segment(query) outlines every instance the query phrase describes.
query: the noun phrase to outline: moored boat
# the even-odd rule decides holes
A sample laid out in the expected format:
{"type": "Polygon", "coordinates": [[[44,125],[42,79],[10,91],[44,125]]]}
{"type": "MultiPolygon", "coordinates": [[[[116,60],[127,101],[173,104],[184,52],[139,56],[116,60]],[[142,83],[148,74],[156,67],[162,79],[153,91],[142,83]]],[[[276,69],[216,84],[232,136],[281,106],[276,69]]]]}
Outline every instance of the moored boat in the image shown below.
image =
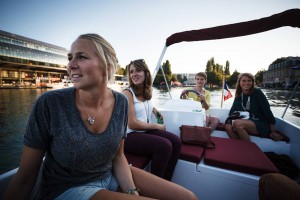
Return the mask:
{"type": "MultiPolygon", "coordinates": [[[[215,149],[205,149],[199,146],[183,144],[180,158],[176,166],[172,181],[181,185],[193,191],[200,199],[215,200],[221,199],[246,200],[253,200],[258,199],[258,181],[262,174],[273,172],[278,172],[278,170],[265,155],[264,152],[273,152],[288,155],[299,169],[300,165],[300,127],[293,124],[285,120],[281,116],[276,116],[276,130],[285,135],[288,140],[278,141],[274,141],[268,138],[262,138],[255,136],[251,136],[251,142],[246,143],[242,141],[229,139],[222,126],[229,113],[229,109],[217,108],[210,108],[209,113],[220,118],[221,123],[217,130],[213,131],[211,135],[213,141],[217,144],[215,149]],[[241,151],[246,147],[248,151],[241,151]]],[[[178,42],[189,41],[209,40],[242,36],[266,31],[285,26],[290,26],[300,28],[300,9],[293,9],[263,19],[211,28],[172,34],[168,39],[153,75],[153,79],[161,66],[164,53],[167,47],[178,42]]],[[[167,130],[175,134],[180,138],[180,127],[183,125],[204,126],[206,111],[198,107],[200,103],[190,100],[182,100],[178,98],[172,98],[159,108],[164,117],[167,130]]],[[[0,176],[0,197],[4,192],[10,179],[16,173],[17,169],[15,169],[0,176]]],[[[143,168],[148,164],[149,159],[127,154],[128,161],[135,166],[143,168]]],[[[299,176],[294,179],[299,182],[299,176]]]]}
{"type": "Polygon", "coordinates": [[[51,84],[52,88],[55,89],[60,89],[69,87],[73,87],[73,83],[72,80],[68,79],[63,79],[59,82],[56,82],[51,84]]]}
{"type": "Polygon", "coordinates": [[[114,73],[112,82],[108,84],[108,87],[116,91],[120,92],[125,88],[129,86],[129,84],[126,78],[126,76],[121,75],[117,74],[115,74],[114,73]]]}

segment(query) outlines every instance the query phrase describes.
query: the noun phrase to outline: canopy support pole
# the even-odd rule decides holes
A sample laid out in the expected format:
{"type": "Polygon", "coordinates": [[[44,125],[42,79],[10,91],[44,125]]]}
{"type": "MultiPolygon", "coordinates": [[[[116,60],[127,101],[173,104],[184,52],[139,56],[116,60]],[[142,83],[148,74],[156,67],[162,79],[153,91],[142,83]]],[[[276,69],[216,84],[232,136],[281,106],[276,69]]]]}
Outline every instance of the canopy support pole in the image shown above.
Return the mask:
{"type": "Polygon", "coordinates": [[[160,69],[162,70],[162,74],[164,78],[167,88],[170,98],[172,99],[172,98],[169,87],[168,82],[167,82],[165,74],[163,69],[161,65],[162,60],[166,51],[167,47],[165,44],[161,54],[156,67],[153,73],[152,77],[152,81],[153,83],[155,78],[157,74],[157,73],[159,70],[160,69]]]}
{"type": "Polygon", "coordinates": [[[289,100],[288,101],[287,105],[281,117],[283,119],[285,114],[287,110],[294,95],[299,85],[300,81],[300,79],[298,79],[296,86],[294,88],[292,95],[291,95],[289,100]]]}
{"type": "Polygon", "coordinates": [[[223,107],[224,93],[225,77],[225,73],[223,71],[222,82],[222,89],[221,102],[221,109],[223,107]]]}

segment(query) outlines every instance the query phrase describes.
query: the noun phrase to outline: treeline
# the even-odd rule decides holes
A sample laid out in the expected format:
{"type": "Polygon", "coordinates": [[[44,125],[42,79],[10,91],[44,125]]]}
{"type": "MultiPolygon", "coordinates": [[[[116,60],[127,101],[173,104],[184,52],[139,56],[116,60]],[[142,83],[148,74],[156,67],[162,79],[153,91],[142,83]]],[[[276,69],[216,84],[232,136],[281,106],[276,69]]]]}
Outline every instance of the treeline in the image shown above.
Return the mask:
{"type": "MultiPolygon", "coordinates": [[[[225,67],[215,62],[214,58],[210,58],[207,62],[205,71],[207,75],[207,83],[210,88],[221,88],[222,86],[223,74],[225,75],[225,79],[229,87],[234,88],[237,81],[238,75],[240,74],[239,72],[235,70],[231,75],[230,70],[230,65],[229,61],[226,61],[226,63],[225,67]]],[[[177,75],[172,73],[171,67],[171,63],[167,59],[162,65],[166,79],[169,86],[172,82],[177,81],[183,84],[186,80],[187,82],[187,78],[185,75],[177,74],[177,75]]],[[[160,68],[153,83],[154,86],[158,86],[165,82],[161,69],[160,68]]],[[[258,71],[256,74],[252,74],[255,76],[256,85],[260,86],[262,82],[264,70],[260,70],[262,71],[258,71]]],[[[118,74],[121,74],[126,75],[126,70],[122,68],[118,68],[118,74]]],[[[194,74],[198,73],[200,71],[195,71],[194,74]]]]}
{"type": "MultiPolygon", "coordinates": [[[[205,71],[207,75],[207,79],[208,79],[207,83],[210,88],[221,88],[222,86],[223,74],[225,75],[225,79],[229,87],[235,87],[235,85],[237,81],[238,75],[241,73],[235,70],[231,75],[230,70],[230,65],[229,61],[226,61],[226,63],[225,67],[215,62],[214,58],[210,58],[207,62],[205,71]]],[[[168,83],[170,85],[171,81],[177,81],[183,84],[186,80],[187,82],[187,77],[185,75],[177,74],[178,75],[172,74],[171,65],[170,63],[167,59],[162,65],[162,67],[168,83]]],[[[157,74],[153,84],[156,86],[160,85],[160,83],[165,82],[164,78],[163,77],[161,69],[160,69],[157,74]]],[[[256,85],[261,85],[263,77],[263,73],[264,71],[262,70],[253,75],[255,76],[256,85]]],[[[198,71],[194,72],[198,74],[198,71]]]]}

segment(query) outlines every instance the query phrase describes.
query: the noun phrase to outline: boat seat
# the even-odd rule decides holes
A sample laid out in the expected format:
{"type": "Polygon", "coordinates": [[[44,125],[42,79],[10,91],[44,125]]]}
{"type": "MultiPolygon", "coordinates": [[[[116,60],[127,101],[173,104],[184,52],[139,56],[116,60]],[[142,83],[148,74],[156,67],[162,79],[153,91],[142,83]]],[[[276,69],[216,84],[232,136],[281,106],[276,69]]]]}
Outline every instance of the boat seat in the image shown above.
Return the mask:
{"type": "MultiPolygon", "coordinates": [[[[283,141],[287,143],[289,143],[289,137],[288,137],[284,134],[276,130],[276,132],[282,136],[282,140],[280,141],[283,141]]],[[[216,130],[222,131],[225,131],[225,123],[221,123],[221,122],[217,125],[216,130]]],[[[266,137],[269,139],[274,140],[270,137],[266,137]]],[[[253,136],[260,137],[256,135],[255,135],[251,135],[253,136]]]]}
{"type": "Polygon", "coordinates": [[[267,173],[278,173],[279,171],[264,153],[260,149],[256,144],[252,142],[233,139],[224,138],[216,137],[211,137],[212,141],[216,143],[216,148],[212,149],[207,149],[204,156],[204,163],[208,165],[241,172],[246,173],[252,174],[260,176],[267,173]]]}
{"type": "MultiPolygon", "coordinates": [[[[282,139],[279,141],[285,141],[283,142],[289,143],[289,137],[288,137],[284,134],[276,130],[276,132],[282,136],[282,139]]],[[[272,137],[267,137],[265,138],[270,139],[274,141],[276,141],[271,138],[272,137]]],[[[253,136],[259,137],[260,136],[249,134],[253,136]]]]}
{"type": "Polygon", "coordinates": [[[204,152],[204,148],[200,146],[196,145],[185,144],[183,143],[181,147],[181,149],[179,159],[192,162],[195,163],[199,163],[201,160],[203,156],[204,152]]]}
{"type": "Polygon", "coordinates": [[[142,156],[129,153],[125,152],[125,155],[127,159],[128,163],[135,167],[142,169],[143,169],[147,166],[151,159],[150,157],[142,156]]]}

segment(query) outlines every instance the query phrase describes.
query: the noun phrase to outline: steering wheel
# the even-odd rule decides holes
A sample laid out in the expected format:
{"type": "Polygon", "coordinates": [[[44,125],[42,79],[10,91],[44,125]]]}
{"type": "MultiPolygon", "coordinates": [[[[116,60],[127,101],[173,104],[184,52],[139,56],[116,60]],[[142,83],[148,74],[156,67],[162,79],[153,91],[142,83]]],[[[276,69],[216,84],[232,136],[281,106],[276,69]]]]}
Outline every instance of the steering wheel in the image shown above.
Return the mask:
{"type": "MultiPolygon", "coordinates": [[[[190,89],[188,89],[187,88],[186,93],[190,92],[192,92],[196,94],[198,97],[200,94],[198,91],[190,89]]],[[[181,93],[180,98],[181,99],[183,99],[183,97],[185,94],[185,93],[181,93]]]]}

